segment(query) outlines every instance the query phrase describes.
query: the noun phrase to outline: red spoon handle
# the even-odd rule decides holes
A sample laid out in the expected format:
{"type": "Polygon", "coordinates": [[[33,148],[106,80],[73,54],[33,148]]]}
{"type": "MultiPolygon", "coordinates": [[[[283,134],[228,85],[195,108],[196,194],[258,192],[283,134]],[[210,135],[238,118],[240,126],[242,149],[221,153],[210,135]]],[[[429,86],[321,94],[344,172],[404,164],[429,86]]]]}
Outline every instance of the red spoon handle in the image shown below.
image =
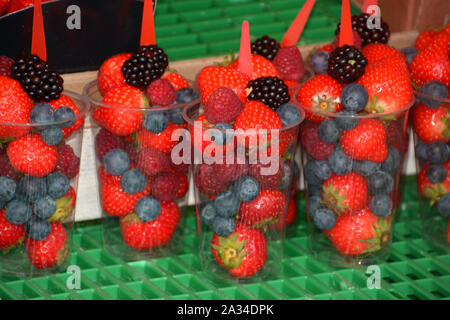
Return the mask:
{"type": "Polygon", "coordinates": [[[154,19],[153,4],[152,0],[144,0],[143,15],[142,20],[140,46],[156,45],[155,30],[154,19]]]}
{"type": "Polygon", "coordinates": [[[31,54],[35,54],[45,61],[47,60],[46,50],[45,35],[41,2],[40,0],[34,0],[33,19],[32,39],[31,50],[31,54]]]}
{"type": "Polygon", "coordinates": [[[341,22],[341,29],[340,33],[339,46],[348,45],[354,46],[354,43],[351,18],[350,4],[349,0],[344,0],[342,1],[341,22]]]}
{"type": "Polygon", "coordinates": [[[281,46],[284,47],[294,46],[297,45],[310,14],[315,4],[315,0],[307,0],[286,32],[281,42],[281,46]]]}
{"type": "Polygon", "coordinates": [[[242,22],[241,37],[240,47],[239,60],[239,68],[240,72],[246,75],[251,78],[253,70],[252,62],[251,49],[250,35],[249,28],[249,24],[246,20],[242,22]]]}

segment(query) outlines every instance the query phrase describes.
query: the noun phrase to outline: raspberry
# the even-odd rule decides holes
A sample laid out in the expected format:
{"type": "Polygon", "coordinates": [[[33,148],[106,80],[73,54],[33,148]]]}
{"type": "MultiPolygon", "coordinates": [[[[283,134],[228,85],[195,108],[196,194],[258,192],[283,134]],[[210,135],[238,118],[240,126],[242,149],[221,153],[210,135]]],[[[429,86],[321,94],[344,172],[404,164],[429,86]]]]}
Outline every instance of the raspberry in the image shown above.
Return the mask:
{"type": "Polygon", "coordinates": [[[14,60],[6,56],[0,56],[0,75],[11,77],[11,68],[14,63],[14,60]]]}
{"type": "Polygon", "coordinates": [[[235,156],[233,163],[229,164],[225,163],[226,160],[224,155],[224,159],[222,164],[214,163],[214,168],[217,178],[218,182],[224,183],[226,184],[234,181],[238,179],[238,178],[247,174],[249,168],[247,163],[243,164],[238,164],[235,156]]]}
{"type": "Polygon", "coordinates": [[[152,176],[156,175],[164,170],[170,166],[170,158],[161,152],[156,149],[151,147],[141,149],[137,157],[137,167],[143,172],[148,175],[152,176]]]}
{"type": "Polygon", "coordinates": [[[80,159],[74,152],[71,146],[67,144],[63,143],[58,146],[58,161],[55,168],[54,172],[59,172],[64,174],[70,179],[74,178],[79,174],[80,159]]]}
{"type": "Polygon", "coordinates": [[[213,165],[201,164],[196,167],[196,170],[194,176],[194,182],[200,192],[204,194],[211,195],[216,195],[223,192],[227,190],[229,186],[229,183],[223,183],[219,181],[213,165]]]}
{"type": "Polygon", "coordinates": [[[177,172],[186,175],[188,175],[189,171],[189,164],[182,163],[178,164],[173,164],[175,163],[171,162],[171,167],[177,172]]]}
{"type": "Polygon", "coordinates": [[[166,106],[170,105],[175,102],[176,98],[176,94],[175,90],[172,85],[168,80],[164,79],[159,79],[154,81],[148,86],[146,90],[146,94],[149,98],[150,102],[152,106],[166,106]]]}
{"type": "Polygon", "coordinates": [[[283,176],[283,160],[279,158],[278,168],[272,168],[272,163],[264,164],[258,163],[250,165],[249,170],[249,175],[256,179],[259,183],[261,189],[278,189],[282,182],[283,176]]]}
{"type": "Polygon", "coordinates": [[[104,128],[102,128],[96,136],[95,139],[95,148],[96,154],[99,160],[103,163],[103,158],[105,154],[114,149],[124,149],[124,142],[120,137],[115,135],[109,131],[104,128]]]}
{"type": "Polygon", "coordinates": [[[234,92],[232,89],[221,87],[213,91],[205,106],[205,115],[207,120],[212,123],[226,122],[230,122],[236,119],[241,112],[243,108],[243,106],[238,96],[234,92]]]}
{"type": "Polygon", "coordinates": [[[161,201],[172,201],[176,199],[180,185],[180,177],[176,174],[166,171],[164,171],[157,175],[151,182],[151,194],[157,199],[161,201]]]}
{"type": "Polygon", "coordinates": [[[304,75],[304,64],[302,56],[299,50],[296,46],[291,46],[289,47],[284,47],[279,50],[273,61],[273,63],[280,74],[283,80],[301,81],[304,75]]]}
{"type": "Polygon", "coordinates": [[[1,152],[0,157],[0,176],[6,176],[12,179],[17,181],[18,180],[22,177],[22,174],[16,171],[12,166],[9,161],[8,157],[6,153],[1,152]]]}
{"type": "Polygon", "coordinates": [[[335,150],[335,145],[332,143],[327,143],[322,141],[319,136],[318,131],[318,124],[311,123],[303,127],[301,131],[300,137],[302,146],[306,152],[310,154],[314,158],[318,160],[326,160],[335,150]]]}

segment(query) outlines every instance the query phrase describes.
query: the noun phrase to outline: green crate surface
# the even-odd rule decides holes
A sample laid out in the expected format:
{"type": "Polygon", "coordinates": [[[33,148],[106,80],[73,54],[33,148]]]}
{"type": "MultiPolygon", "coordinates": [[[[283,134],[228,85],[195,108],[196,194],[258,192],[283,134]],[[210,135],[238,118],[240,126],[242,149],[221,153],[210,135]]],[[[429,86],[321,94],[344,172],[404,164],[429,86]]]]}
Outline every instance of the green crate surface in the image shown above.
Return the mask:
{"type": "Polygon", "coordinates": [[[67,290],[66,283],[70,274],[64,273],[30,279],[0,277],[0,299],[29,299],[33,300],[52,299],[224,299],[367,299],[450,299],[450,252],[434,249],[421,240],[415,177],[404,177],[402,182],[403,200],[395,225],[391,254],[388,261],[379,265],[381,273],[381,289],[367,289],[368,275],[365,268],[348,269],[331,267],[314,258],[308,251],[308,245],[305,215],[305,204],[302,195],[298,194],[299,220],[285,242],[284,249],[285,256],[281,262],[282,271],[275,279],[244,284],[223,280],[211,281],[200,269],[200,263],[197,254],[197,238],[196,225],[193,207],[190,211],[184,239],[184,249],[179,255],[150,260],[126,262],[111,255],[103,248],[101,229],[98,221],[81,223],[75,226],[70,262],[81,268],[81,288],[77,290],[67,290]]]}

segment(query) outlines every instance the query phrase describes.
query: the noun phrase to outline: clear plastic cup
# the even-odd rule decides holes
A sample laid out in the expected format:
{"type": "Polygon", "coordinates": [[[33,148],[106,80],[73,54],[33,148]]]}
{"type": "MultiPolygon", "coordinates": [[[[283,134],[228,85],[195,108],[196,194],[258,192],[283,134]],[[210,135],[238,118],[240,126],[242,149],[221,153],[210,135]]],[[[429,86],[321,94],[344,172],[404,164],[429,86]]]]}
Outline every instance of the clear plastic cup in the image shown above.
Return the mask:
{"type": "Polygon", "coordinates": [[[89,105],[85,103],[81,96],[69,91],[64,91],[59,99],[48,103],[56,110],[65,105],[75,112],[75,118],[66,121],[20,124],[0,123],[0,131],[10,137],[2,137],[5,141],[0,149],[0,183],[4,191],[14,185],[15,194],[11,199],[6,192],[1,192],[3,199],[0,204],[0,249],[3,253],[0,257],[0,269],[3,274],[24,277],[32,277],[50,273],[65,272],[70,258],[72,228],[74,217],[83,133],[84,120],[89,110],[89,105]],[[60,131],[55,139],[53,134],[48,135],[49,130],[60,131]]]}
{"type": "Polygon", "coordinates": [[[323,261],[335,266],[346,267],[375,263],[388,258],[392,235],[392,226],[398,204],[399,183],[407,139],[406,128],[412,102],[401,109],[393,113],[346,116],[335,113],[325,113],[307,108],[298,103],[299,107],[306,113],[306,120],[301,124],[300,141],[302,149],[302,164],[303,170],[302,181],[305,187],[306,208],[308,224],[310,251],[323,261]]]}
{"type": "Polygon", "coordinates": [[[230,279],[242,281],[251,281],[257,279],[265,279],[275,276],[281,268],[280,262],[283,255],[283,241],[290,197],[292,192],[292,174],[294,166],[293,158],[296,148],[299,126],[304,117],[302,113],[298,122],[281,129],[265,131],[241,131],[216,129],[197,119],[204,111],[202,105],[192,105],[184,109],[183,114],[189,128],[194,163],[192,167],[198,229],[201,266],[206,275],[213,278],[230,279]]]}
{"type": "Polygon", "coordinates": [[[109,252],[126,260],[142,259],[178,253],[182,248],[182,238],[184,230],[189,182],[189,164],[175,164],[171,151],[180,147],[187,126],[181,114],[182,108],[200,103],[198,99],[188,103],[156,108],[141,107],[135,108],[123,105],[110,105],[102,102],[103,98],[97,87],[97,82],[93,81],[85,86],[84,95],[92,105],[94,122],[92,126],[95,139],[95,148],[100,200],[103,212],[102,226],[104,246],[109,252]],[[147,130],[144,121],[150,121],[162,113],[170,114],[166,129],[159,133],[153,133],[147,130]],[[116,171],[110,167],[115,156],[128,162],[126,167],[116,171]],[[104,116],[119,120],[105,121],[104,116]],[[122,129],[118,130],[116,124],[122,122],[122,129]],[[132,124],[134,128],[129,129],[128,124],[132,124]]]}
{"type": "Polygon", "coordinates": [[[422,234],[425,241],[435,248],[440,248],[446,250],[450,249],[450,99],[441,99],[429,96],[417,91],[415,93],[417,101],[411,113],[411,119],[414,135],[418,190],[422,223],[422,234]]]}

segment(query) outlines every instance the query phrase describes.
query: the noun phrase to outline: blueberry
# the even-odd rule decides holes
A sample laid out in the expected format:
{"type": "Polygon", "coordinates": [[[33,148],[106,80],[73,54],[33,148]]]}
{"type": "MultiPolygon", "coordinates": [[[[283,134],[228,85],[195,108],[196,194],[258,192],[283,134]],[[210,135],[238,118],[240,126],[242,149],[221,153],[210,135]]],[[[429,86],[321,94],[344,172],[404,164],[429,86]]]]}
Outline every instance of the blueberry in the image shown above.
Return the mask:
{"type": "Polygon", "coordinates": [[[213,224],[213,229],[214,231],[218,236],[225,237],[233,233],[235,229],[236,225],[235,219],[233,218],[226,218],[218,216],[214,219],[213,224]]]}
{"type": "Polygon", "coordinates": [[[355,129],[359,122],[359,120],[357,117],[352,117],[352,116],[357,114],[353,112],[348,110],[341,110],[338,114],[335,119],[334,119],[339,129],[344,130],[350,130],[355,129]]]}
{"type": "Polygon", "coordinates": [[[5,216],[8,221],[13,224],[17,225],[21,225],[25,223],[31,218],[32,214],[32,210],[30,206],[26,203],[22,201],[18,200],[13,200],[7,204],[5,211],[5,216]]]}
{"type": "Polygon", "coordinates": [[[437,164],[441,164],[445,162],[449,159],[450,155],[450,147],[446,144],[440,141],[434,141],[427,145],[427,158],[430,163],[437,164]]]}
{"type": "Polygon", "coordinates": [[[313,216],[316,211],[321,205],[321,197],[320,195],[318,196],[310,196],[307,198],[307,202],[308,212],[310,216],[313,216]]]}
{"type": "Polygon", "coordinates": [[[287,127],[300,121],[301,115],[299,109],[291,104],[282,104],[276,111],[282,122],[283,127],[287,127]]]}
{"type": "MultiPolygon", "coordinates": [[[[439,81],[431,81],[422,86],[420,90],[420,92],[428,96],[435,98],[447,98],[448,96],[448,90],[446,86],[446,85],[439,81]]],[[[423,104],[431,108],[437,108],[444,103],[442,102],[434,99],[421,96],[419,97],[423,104]]]]}
{"type": "Polygon", "coordinates": [[[138,169],[132,169],[127,171],[122,175],[121,180],[121,186],[124,192],[130,194],[134,194],[140,192],[145,189],[145,188],[147,184],[147,176],[138,169]]]}
{"type": "MultiPolygon", "coordinates": [[[[149,111],[151,112],[147,112],[144,118],[144,122],[143,124],[146,129],[150,132],[155,134],[160,133],[165,130],[168,126],[169,122],[169,113],[166,111],[149,111]]],[[[155,106],[151,109],[159,107],[155,106]]]]}
{"type": "Polygon", "coordinates": [[[341,93],[341,102],[344,108],[350,111],[357,113],[363,110],[366,106],[368,102],[369,98],[368,92],[365,87],[357,83],[353,83],[345,86],[341,93]]]}
{"type": "Polygon", "coordinates": [[[27,236],[35,240],[42,241],[46,240],[51,231],[51,224],[45,219],[40,218],[36,216],[33,216],[25,225],[25,229],[27,236]]]}
{"type": "Polygon", "coordinates": [[[373,214],[377,215],[375,216],[385,217],[389,216],[391,212],[392,208],[392,202],[389,196],[385,195],[374,195],[376,196],[372,197],[369,203],[369,207],[373,214]]]}
{"type": "Polygon", "coordinates": [[[427,145],[421,141],[418,141],[418,142],[415,148],[415,154],[419,161],[426,162],[428,162],[427,147],[427,145]]]}
{"type": "Polygon", "coordinates": [[[368,177],[372,175],[376,172],[381,169],[381,163],[374,162],[366,160],[364,161],[354,161],[353,170],[356,173],[364,177],[368,177]]]}
{"type": "Polygon", "coordinates": [[[103,160],[106,171],[112,175],[121,175],[129,169],[130,165],[130,160],[128,154],[124,150],[118,149],[114,149],[105,154],[103,160]]]}
{"type": "Polygon", "coordinates": [[[199,98],[199,95],[193,89],[189,88],[183,88],[176,91],[176,103],[179,104],[188,103],[199,98]]]}
{"type": "Polygon", "coordinates": [[[320,185],[314,185],[307,183],[308,197],[317,196],[321,197],[322,193],[322,186],[320,185]]]}
{"type": "Polygon", "coordinates": [[[217,123],[214,127],[214,128],[207,130],[211,137],[211,140],[215,142],[215,144],[220,145],[224,145],[231,141],[233,137],[233,132],[232,134],[233,129],[228,123],[220,122],[222,123],[217,123]]]}
{"type": "Polygon", "coordinates": [[[70,108],[66,106],[61,106],[61,107],[54,111],[54,121],[57,122],[57,126],[63,128],[69,127],[73,125],[76,117],[75,112],[70,108]]]}
{"type": "Polygon", "coordinates": [[[450,218],[450,193],[447,193],[441,197],[437,203],[437,209],[440,214],[444,217],[446,218],[450,218]]]}
{"type": "Polygon", "coordinates": [[[311,64],[313,69],[316,74],[327,74],[328,67],[329,53],[325,51],[321,50],[318,50],[312,55],[311,60],[311,64]]]}
{"type": "Polygon", "coordinates": [[[328,230],[332,229],[335,225],[337,221],[337,217],[335,213],[331,210],[325,207],[320,207],[322,208],[317,209],[313,215],[313,219],[314,223],[319,229],[324,230],[328,230]]]}
{"type": "Polygon", "coordinates": [[[333,171],[334,172],[339,175],[343,175],[347,174],[351,172],[353,163],[352,159],[347,156],[342,150],[336,150],[335,152],[330,155],[329,160],[330,166],[333,171]]]}
{"type": "Polygon", "coordinates": [[[230,190],[228,190],[218,195],[217,196],[215,200],[215,208],[218,215],[219,216],[226,218],[232,217],[238,213],[240,205],[240,201],[236,194],[230,190]]]}
{"type": "Polygon", "coordinates": [[[318,133],[321,140],[328,143],[332,143],[337,141],[339,139],[340,135],[340,131],[335,121],[331,119],[327,119],[323,121],[319,125],[318,129],[318,133]]]}
{"type": "Polygon", "coordinates": [[[395,147],[389,146],[388,151],[388,155],[386,159],[381,165],[381,170],[385,171],[389,173],[394,173],[399,169],[401,160],[401,157],[399,152],[395,147]]]}
{"type": "Polygon", "coordinates": [[[412,47],[406,47],[400,50],[405,56],[408,62],[408,64],[412,64],[411,63],[414,58],[418,53],[418,50],[416,48],[412,47]]]}
{"type": "Polygon", "coordinates": [[[28,203],[32,203],[39,199],[47,194],[47,186],[45,178],[38,178],[30,176],[23,176],[17,185],[16,192],[16,198],[23,201],[28,203]]]}
{"type": "Polygon", "coordinates": [[[174,109],[169,111],[169,121],[175,124],[181,124],[185,123],[185,121],[182,115],[182,113],[181,109],[177,108],[179,109],[174,109]]]}
{"type": "Polygon", "coordinates": [[[202,204],[200,210],[200,217],[201,221],[202,221],[208,225],[212,225],[217,215],[214,204],[214,201],[210,200],[205,203],[202,204]]]}
{"type": "Polygon", "coordinates": [[[47,127],[41,131],[41,137],[47,145],[53,146],[58,144],[62,141],[63,137],[63,133],[61,129],[62,128],[54,127],[47,127]]]}
{"type": "Polygon", "coordinates": [[[151,196],[141,198],[136,204],[135,207],[135,212],[139,219],[143,221],[144,222],[148,222],[153,220],[157,218],[159,215],[161,211],[161,205],[159,201],[153,197],[151,196]]]}
{"type": "Polygon", "coordinates": [[[15,181],[14,180],[10,178],[5,176],[1,176],[0,179],[0,201],[2,201],[6,202],[12,200],[15,194],[17,185],[15,181]]]}
{"type": "Polygon", "coordinates": [[[372,175],[368,178],[367,183],[369,191],[372,195],[379,195],[388,194],[392,191],[394,183],[393,179],[391,175],[383,171],[379,170],[372,175]]]}
{"type": "MultiPolygon", "coordinates": [[[[319,178],[316,174],[316,170],[317,166],[315,161],[314,160],[312,161],[308,161],[304,169],[304,173],[305,179],[309,186],[310,185],[315,185],[317,186],[322,184],[323,180],[319,178]]],[[[332,172],[330,167],[329,168],[330,176],[332,172]]]]}
{"type": "Polygon", "coordinates": [[[0,200],[0,210],[4,209],[6,206],[6,205],[8,202],[0,200]]]}
{"type": "Polygon", "coordinates": [[[54,122],[54,110],[52,106],[46,103],[36,103],[30,113],[30,122],[34,124],[44,124],[50,122],[54,122]]]}
{"type": "Polygon", "coordinates": [[[57,205],[56,200],[51,197],[47,195],[37,200],[33,205],[33,210],[36,216],[37,216],[43,219],[47,219],[51,217],[56,211],[57,209],[57,205]]]}
{"type": "Polygon", "coordinates": [[[444,181],[447,175],[447,171],[445,167],[443,165],[439,164],[431,164],[425,171],[427,179],[432,183],[435,184],[440,183],[444,181]]]}
{"type": "Polygon", "coordinates": [[[241,177],[237,180],[236,181],[234,185],[234,189],[238,199],[244,202],[248,202],[252,201],[258,197],[260,191],[260,187],[258,181],[252,177],[248,176],[244,176],[242,177],[241,177]]]}
{"type": "Polygon", "coordinates": [[[47,192],[52,198],[57,199],[58,199],[66,195],[69,190],[70,186],[70,182],[66,175],[62,173],[58,172],[54,173],[49,174],[46,178],[47,182],[47,192]]]}
{"type": "Polygon", "coordinates": [[[315,174],[319,179],[323,181],[328,179],[331,177],[332,173],[332,169],[329,164],[328,161],[314,161],[314,164],[315,174]]]}

